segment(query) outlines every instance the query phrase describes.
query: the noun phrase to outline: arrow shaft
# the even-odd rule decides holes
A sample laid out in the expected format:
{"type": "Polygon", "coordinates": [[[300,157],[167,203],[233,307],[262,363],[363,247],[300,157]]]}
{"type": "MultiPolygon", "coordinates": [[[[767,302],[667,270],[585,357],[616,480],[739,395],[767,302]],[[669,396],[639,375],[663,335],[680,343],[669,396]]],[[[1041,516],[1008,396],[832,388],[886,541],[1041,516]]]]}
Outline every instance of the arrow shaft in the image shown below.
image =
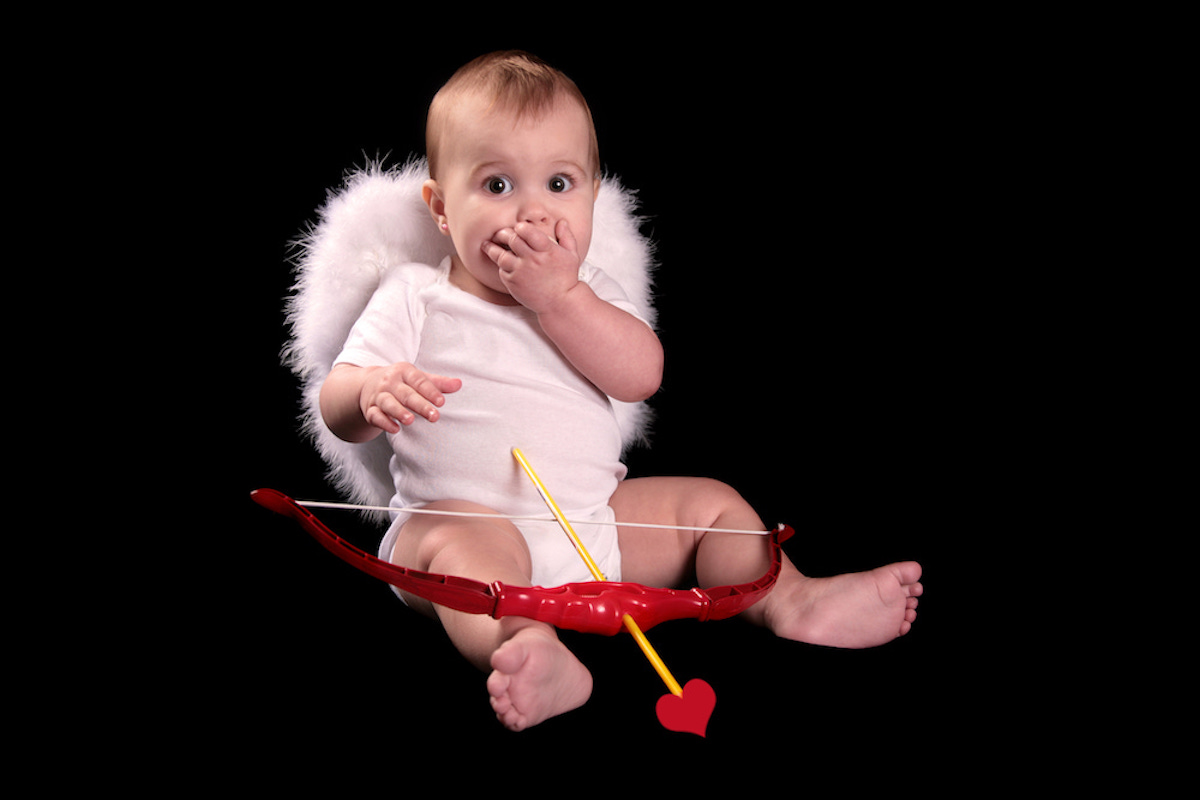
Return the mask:
{"type": "MultiPolygon", "coordinates": [[[[518,448],[513,448],[512,453],[541,496],[587,566],[594,578],[599,582],[607,580],[541,480],[518,448]]],[[[631,615],[626,614],[622,619],[624,625],[631,634],[655,670],[671,692],[677,697],[682,696],[683,690],[631,615]]]]}

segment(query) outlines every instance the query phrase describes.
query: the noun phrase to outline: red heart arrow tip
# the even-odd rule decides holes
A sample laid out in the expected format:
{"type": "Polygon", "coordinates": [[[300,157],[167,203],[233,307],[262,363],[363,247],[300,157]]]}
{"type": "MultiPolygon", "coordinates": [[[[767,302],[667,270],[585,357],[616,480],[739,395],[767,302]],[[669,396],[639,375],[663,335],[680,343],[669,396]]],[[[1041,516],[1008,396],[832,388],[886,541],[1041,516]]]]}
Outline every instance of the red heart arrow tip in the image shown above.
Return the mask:
{"type": "Polygon", "coordinates": [[[661,724],[666,728],[673,731],[694,733],[702,737],[706,737],[706,729],[716,702],[715,693],[711,686],[701,679],[692,679],[682,687],[682,696],[671,694],[660,697],[656,706],[656,713],[661,724]]]}

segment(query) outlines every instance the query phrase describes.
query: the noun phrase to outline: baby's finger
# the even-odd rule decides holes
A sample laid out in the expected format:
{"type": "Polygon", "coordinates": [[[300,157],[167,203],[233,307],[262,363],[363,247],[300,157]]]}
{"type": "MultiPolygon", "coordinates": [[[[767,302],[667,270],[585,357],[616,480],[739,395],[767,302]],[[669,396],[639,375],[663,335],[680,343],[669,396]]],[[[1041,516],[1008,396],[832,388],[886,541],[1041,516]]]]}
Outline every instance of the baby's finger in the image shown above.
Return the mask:
{"type": "MultiPolygon", "coordinates": [[[[407,391],[403,396],[402,402],[405,409],[430,421],[437,421],[440,415],[436,408],[446,402],[440,392],[434,392],[434,399],[428,398],[415,388],[409,386],[407,391]]],[[[431,382],[428,386],[432,386],[431,382]]]]}
{"type": "Polygon", "coordinates": [[[503,251],[509,252],[518,258],[527,257],[533,250],[524,238],[513,228],[502,228],[492,237],[491,243],[503,251]]]}
{"type": "MultiPolygon", "coordinates": [[[[414,369],[409,378],[408,385],[421,398],[436,406],[444,405],[445,399],[439,384],[445,380],[440,376],[428,374],[414,369]]],[[[407,398],[405,404],[420,414],[420,409],[413,405],[412,398],[407,398]]]]}
{"type": "Polygon", "coordinates": [[[572,253],[577,252],[577,241],[570,229],[568,221],[564,218],[558,222],[555,228],[555,235],[560,246],[572,253]]]}
{"type": "Polygon", "coordinates": [[[449,394],[458,391],[462,386],[462,379],[454,378],[433,374],[428,374],[429,378],[440,391],[449,394]]]}
{"type": "Polygon", "coordinates": [[[555,244],[555,240],[531,223],[522,222],[517,224],[513,230],[515,240],[533,251],[543,252],[548,250],[555,244]]]}
{"type": "Polygon", "coordinates": [[[485,241],[481,248],[487,257],[499,266],[503,268],[500,260],[506,256],[513,256],[512,252],[504,246],[502,246],[493,241],[485,241]]]}
{"type": "Polygon", "coordinates": [[[388,395],[380,398],[378,403],[368,408],[365,418],[368,423],[389,433],[398,433],[402,425],[411,425],[415,418],[394,396],[388,395]]]}

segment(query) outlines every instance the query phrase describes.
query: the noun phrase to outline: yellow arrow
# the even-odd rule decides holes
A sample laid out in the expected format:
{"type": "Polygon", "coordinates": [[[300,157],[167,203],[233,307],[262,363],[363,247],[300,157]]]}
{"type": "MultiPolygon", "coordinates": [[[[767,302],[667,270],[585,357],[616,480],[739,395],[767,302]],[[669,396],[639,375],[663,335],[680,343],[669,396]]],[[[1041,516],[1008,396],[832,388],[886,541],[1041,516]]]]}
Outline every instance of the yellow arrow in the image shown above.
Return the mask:
{"type": "MultiPolygon", "coordinates": [[[[519,448],[513,447],[512,453],[527,475],[587,566],[596,581],[608,581],[597,565],[555,501],[519,448]]],[[[670,691],[677,697],[683,696],[683,690],[649,642],[641,629],[629,614],[625,614],[622,619],[626,629],[633,635],[639,646],[670,691]]]]}

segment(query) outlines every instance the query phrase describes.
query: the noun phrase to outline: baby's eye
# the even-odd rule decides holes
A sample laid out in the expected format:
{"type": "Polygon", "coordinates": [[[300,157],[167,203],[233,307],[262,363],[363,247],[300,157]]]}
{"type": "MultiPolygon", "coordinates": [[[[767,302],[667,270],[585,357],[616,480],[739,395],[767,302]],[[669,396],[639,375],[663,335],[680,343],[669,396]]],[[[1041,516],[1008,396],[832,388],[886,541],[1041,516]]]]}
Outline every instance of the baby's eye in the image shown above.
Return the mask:
{"type": "Polygon", "coordinates": [[[485,184],[488,192],[499,195],[510,192],[512,188],[509,180],[503,177],[495,176],[487,179],[485,184]]]}
{"type": "Polygon", "coordinates": [[[568,176],[562,175],[556,175],[549,180],[548,187],[551,192],[558,193],[564,192],[572,188],[572,181],[568,176]]]}

